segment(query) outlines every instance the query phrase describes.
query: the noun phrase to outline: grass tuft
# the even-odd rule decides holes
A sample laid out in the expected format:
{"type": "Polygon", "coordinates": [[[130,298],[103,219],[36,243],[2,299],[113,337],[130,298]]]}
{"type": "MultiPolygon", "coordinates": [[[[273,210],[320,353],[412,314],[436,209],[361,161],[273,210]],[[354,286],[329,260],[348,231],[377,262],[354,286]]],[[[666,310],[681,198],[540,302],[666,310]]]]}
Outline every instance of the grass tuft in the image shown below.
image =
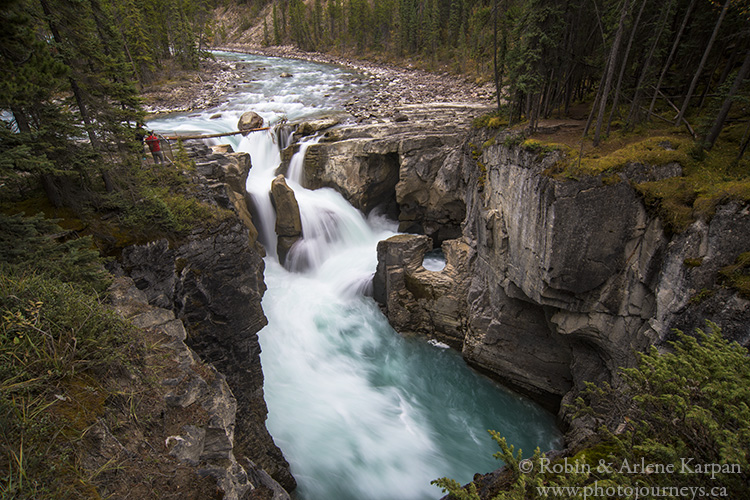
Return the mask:
{"type": "Polygon", "coordinates": [[[726,281],[728,285],[735,289],[745,298],[750,299],[750,252],[746,252],[739,255],[734,264],[725,267],[721,269],[720,273],[726,281]]]}
{"type": "Polygon", "coordinates": [[[61,498],[97,498],[96,490],[87,479],[89,475],[76,460],[76,445],[87,428],[101,415],[104,402],[108,394],[97,381],[109,377],[128,363],[128,341],[131,326],[109,309],[101,305],[97,295],[75,284],[62,282],[58,279],[29,272],[18,272],[3,265],[0,270],[0,427],[0,498],[56,499],[61,498]]]}

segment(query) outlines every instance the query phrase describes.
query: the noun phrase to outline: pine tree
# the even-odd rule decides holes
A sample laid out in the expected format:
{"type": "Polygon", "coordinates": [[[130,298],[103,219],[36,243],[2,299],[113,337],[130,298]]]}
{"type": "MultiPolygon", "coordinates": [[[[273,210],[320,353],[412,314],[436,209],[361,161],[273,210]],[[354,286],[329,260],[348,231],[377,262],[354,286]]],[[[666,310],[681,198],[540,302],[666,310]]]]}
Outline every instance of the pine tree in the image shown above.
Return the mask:
{"type": "Polygon", "coordinates": [[[280,18],[278,13],[278,9],[277,2],[273,1],[272,19],[274,34],[274,45],[281,45],[282,41],[283,32],[280,18]]]}

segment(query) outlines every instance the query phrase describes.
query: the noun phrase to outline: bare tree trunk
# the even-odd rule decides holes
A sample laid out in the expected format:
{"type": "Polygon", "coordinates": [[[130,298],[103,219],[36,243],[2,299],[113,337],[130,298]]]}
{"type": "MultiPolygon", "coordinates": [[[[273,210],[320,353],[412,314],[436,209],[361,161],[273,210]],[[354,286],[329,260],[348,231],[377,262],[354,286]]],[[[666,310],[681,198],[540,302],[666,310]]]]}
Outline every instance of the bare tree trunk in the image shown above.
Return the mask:
{"type": "Polygon", "coordinates": [[[498,48],[498,18],[499,0],[495,0],[493,12],[493,53],[494,75],[497,104],[497,109],[500,110],[501,106],[501,84],[500,69],[498,65],[498,54],[497,56],[498,48]]]}
{"type": "Polygon", "coordinates": [[[621,87],[629,56],[632,45],[641,17],[647,2],[647,0],[643,0],[637,16],[633,24],[628,42],[621,65],[616,87],[611,111],[608,120],[606,134],[609,135],[611,128],[611,124],[619,102],[621,87]]]}
{"type": "Polygon", "coordinates": [[[750,123],[749,121],[746,129],[738,155],[735,161],[735,164],[739,163],[743,156],[747,148],[750,143],[750,123]]]}
{"type": "MultiPolygon", "coordinates": [[[[706,85],[701,95],[698,105],[697,109],[699,110],[703,109],[704,104],[707,97],[709,93],[710,85],[706,85]]],[[[711,70],[707,78],[708,83],[713,82],[713,78],[717,71],[722,61],[722,58],[716,58],[716,62],[714,66],[711,70]]],[[[733,65],[735,60],[736,54],[732,54],[726,64],[726,66],[733,65]]],[[[720,51],[720,53],[727,53],[727,49],[726,44],[720,51]]],[[[721,84],[717,83],[717,88],[719,88],[721,84]]]]}
{"type": "Polygon", "coordinates": [[[732,0],[727,0],[724,5],[717,21],[702,58],[696,71],[682,105],[680,112],[675,120],[675,124],[678,125],[682,120],[690,104],[690,101],[698,81],[707,61],[713,45],[718,34],[721,25],[724,19],[731,1],[732,0]]]}
{"type": "Polygon", "coordinates": [[[588,116],[586,124],[583,131],[583,136],[586,136],[593,122],[593,118],[595,114],[598,105],[600,101],[606,74],[609,66],[609,60],[604,69],[604,73],[601,78],[599,84],[595,98],[588,116]]]}
{"type": "Polygon", "coordinates": [[[713,146],[719,135],[723,127],[729,112],[733,103],[733,99],[741,87],[743,82],[750,72],[750,50],[748,50],[742,65],[725,100],[709,133],[704,141],[704,145],[705,149],[710,150],[713,146]]]}
{"type": "MultiPolygon", "coordinates": [[[[83,99],[81,91],[76,80],[71,76],[69,76],[69,82],[81,115],[83,121],[92,145],[97,151],[100,150],[100,145],[92,124],[90,117],[88,113],[88,109],[83,99]]],[[[63,41],[61,36],[56,26],[52,17],[52,13],[47,0],[39,0],[45,15],[48,19],[48,23],[54,39],[57,44],[62,45],[63,41]]],[[[65,61],[69,67],[68,61],[65,61]]]]}
{"type": "MultiPolygon", "coordinates": [[[[98,138],[88,111],[88,108],[83,98],[83,94],[76,80],[71,76],[69,76],[69,82],[81,115],[81,117],[93,148],[97,152],[103,151],[103,147],[98,138]]],[[[63,41],[53,19],[51,10],[47,0],[39,0],[45,15],[48,19],[48,23],[54,39],[56,43],[62,45],[63,41]]],[[[110,174],[106,169],[101,169],[101,173],[105,188],[108,192],[112,192],[116,189],[110,174]]],[[[65,61],[68,66],[72,68],[68,61],[65,61]]]]}
{"type": "Polygon", "coordinates": [[[543,118],[547,119],[551,113],[551,109],[554,107],[554,103],[557,102],[559,84],[559,80],[555,80],[556,72],[553,67],[549,74],[542,107],[540,109],[540,113],[543,118]]]}
{"type": "Polygon", "coordinates": [[[14,117],[16,124],[18,128],[19,132],[26,133],[31,133],[31,128],[28,119],[24,111],[20,108],[16,106],[12,105],[11,107],[11,111],[14,117]]]}
{"type": "Polygon", "coordinates": [[[727,50],[731,52],[730,57],[722,72],[717,82],[717,88],[720,88],[726,81],[733,67],[736,62],[738,54],[742,53],[741,46],[739,51],[730,45],[727,50]]]}
{"type": "Polygon", "coordinates": [[[122,38],[123,46],[125,49],[126,54],[132,68],[135,77],[138,83],[138,88],[142,91],[144,87],[142,80],[137,67],[132,57],[124,32],[121,29],[120,32],[122,38]]]}
{"type": "Polygon", "coordinates": [[[630,0],[625,0],[622,9],[617,31],[612,46],[609,58],[609,62],[604,89],[601,96],[601,100],[593,142],[594,146],[598,146],[600,140],[601,130],[604,118],[608,95],[610,91],[614,75],[614,71],[624,28],[625,20],[627,16],[630,5],[630,0]]]}
{"type": "Polygon", "coordinates": [[[644,82],[647,76],[651,61],[658,45],[659,40],[668,20],[669,9],[671,11],[672,2],[670,1],[668,5],[664,10],[664,16],[651,48],[645,62],[640,76],[636,86],[635,92],[627,120],[628,125],[631,125],[636,118],[640,107],[639,103],[641,95],[643,91],[644,82]]]}
{"type": "Polygon", "coordinates": [[[662,81],[672,63],[673,58],[676,52],[683,33],[689,18],[698,0],[692,0],[692,1],[687,10],[672,47],[671,51],[663,68],[657,83],[649,109],[649,117],[653,114],[656,99],[659,93],[662,81]]]}

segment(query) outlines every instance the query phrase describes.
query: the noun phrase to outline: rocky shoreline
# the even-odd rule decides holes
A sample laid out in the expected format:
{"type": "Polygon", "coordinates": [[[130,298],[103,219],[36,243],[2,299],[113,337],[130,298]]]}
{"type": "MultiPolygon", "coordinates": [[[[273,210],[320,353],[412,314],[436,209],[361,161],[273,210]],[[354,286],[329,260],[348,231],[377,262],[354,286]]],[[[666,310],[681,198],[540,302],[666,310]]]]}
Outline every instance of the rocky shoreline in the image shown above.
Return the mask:
{"type": "Polygon", "coordinates": [[[231,64],[226,62],[208,59],[201,61],[200,69],[193,72],[185,72],[179,82],[157,84],[144,88],[141,92],[144,110],[150,117],[160,114],[189,111],[209,108],[220,104],[222,98],[226,93],[236,76],[231,64]]]}
{"type": "MultiPolygon", "coordinates": [[[[292,46],[261,47],[244,44],[230,44],[213,48],[217,50],[277,57],[282,57],[343,66],[362,72],[372,78],[373,92],[371,98],[364,100],[355,100],[347,104],[346,111],[358,120],[363,120],[390,116],[401,106],[416,104],[455,103],[489,106],[494,105],[494,89],[491,83],[477,83],[462,77],[445,73],[437,74],[415,69],[411,69],[312,52],[304,52],[292,46]]],[[[179,86],[169,89],[164,88],[144,91],[145,104],[144,109],[151,115],[164,113],[205,109],[218,105],[232,84],[240,78],[238,71],[232,63],[214,60],[202,61],[200,70],[192,77],[181,82],[179,86]]]]}

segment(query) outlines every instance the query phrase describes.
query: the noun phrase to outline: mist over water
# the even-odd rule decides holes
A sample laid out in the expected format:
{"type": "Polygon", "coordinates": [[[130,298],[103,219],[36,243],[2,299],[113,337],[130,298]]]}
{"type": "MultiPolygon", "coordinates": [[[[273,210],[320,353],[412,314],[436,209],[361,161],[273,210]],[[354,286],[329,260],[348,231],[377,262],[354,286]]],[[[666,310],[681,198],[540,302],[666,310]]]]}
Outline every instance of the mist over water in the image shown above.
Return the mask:
{"type": "MultiPolygon", "coordinates": [[[[458,353],[426,339],[403,337],[392,329],[369,294],[376,263],[377,242],[395,234],[395,224],[376,214],[366,218],[332,189],[308,190],[299,185],[299,174],[286,182],[293,188],[300,207],[304,238],[290,251],[287,271],[275,258],[274,214],[268,193],[280,156],[273,132],[255,132],[246,137],[229,137],[235,150],[250,152],[253,166],[246,187],[258,207],[260,235],[267,248],[265,279],[268,288],[262,304],[269,323],[260,333],[266,399],[269,409],[268,428],[290,463],[299,485],[296,497],[303,500],[416,500],[441,498],[441,492],[429,482],[444,475],[468,483],[475,472],[488,472],[502,465],[491,457],[498,449],[486,431],[494,428],[529,456],[537,446],[544,450],[560,445],[560,436],[551,414],[468,369],[458,353]]],[[[292,73],[295,77],[259,80],[239,90],[226,104],[207,112],[151,121],[148,126],[160,130],[213,132],[235,130],[238,117],[245,111],[257,111],[268,123],[316,116],[340,107],[357,76],[340,68],[303,62],[236,54],[228,56],[268,74],[292,73]],[[222,118],[209,119],[218,112],[222,118]]]]}

